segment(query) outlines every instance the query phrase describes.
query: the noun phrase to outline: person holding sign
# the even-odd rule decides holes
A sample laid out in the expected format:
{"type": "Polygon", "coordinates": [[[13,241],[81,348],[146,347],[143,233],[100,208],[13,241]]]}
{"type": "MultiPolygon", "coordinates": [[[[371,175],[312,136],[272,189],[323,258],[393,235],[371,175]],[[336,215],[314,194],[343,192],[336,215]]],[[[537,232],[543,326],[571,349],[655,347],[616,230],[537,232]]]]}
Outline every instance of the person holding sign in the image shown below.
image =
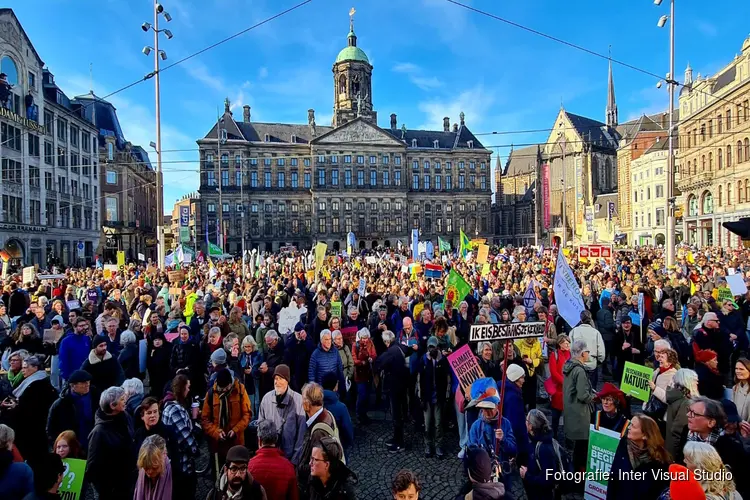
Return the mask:
{"type": "Polygon", "coordinates": [[[591,419],[591,404],[595,396],[585,366],[590,356],[586,342],[582,340],[575,340],[571,348],[571,358],[563,368],[563,407],[563,413],[565,425],[564,431],[567,440],[573,442],[573,466],[575,472],[585,470],[588,449],[589,427],[591,419]]]}
{"type": "Polygon", "coordinates": [[[663,437],[656,422],[648,416],[642,415],[636,415],[632,420],[628,430],[626,439],[621,439],[611,465],[609,481],[607,485],[607,500],[630,500],[634,498],[641,500],[656,500],[668,485],[668,477],[665,473],[671,461],[668,453],[665,448],[663,437]]]}

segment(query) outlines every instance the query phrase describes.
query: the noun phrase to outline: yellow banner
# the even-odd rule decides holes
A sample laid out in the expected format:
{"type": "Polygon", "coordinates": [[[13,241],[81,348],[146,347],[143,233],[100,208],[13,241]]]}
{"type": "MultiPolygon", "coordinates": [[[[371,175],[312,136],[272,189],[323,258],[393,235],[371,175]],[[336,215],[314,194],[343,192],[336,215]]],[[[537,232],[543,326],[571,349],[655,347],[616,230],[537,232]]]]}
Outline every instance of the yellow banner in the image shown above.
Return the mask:
{"type": "Polygon", "coordinates": [[[327,249],[327,244],[322,242],[317,242],[315,249],[315,256],[316,272],[320,272],[325,258],[325,254],[327,249]]]}
{"type": "Polygon", "coordinates": [[[478,245],[477,262],[477,263],[482,264],[483,264],[487,263],[489,251],[489,245],[483,244],[483,243],[478,245]]]}
{"type": "Polygon", "coordinates": [[[117,254],[117,266],[124,266],[125,264],[125,252],[123,251],[118,251],[117,254]]]}
{"type": "Polygon", "coordinates": [[[481,275],[482,277],[486,277],[489,276],[490,272],[490,265],[487,261],[483,266],[482,268],[481,275]]]}

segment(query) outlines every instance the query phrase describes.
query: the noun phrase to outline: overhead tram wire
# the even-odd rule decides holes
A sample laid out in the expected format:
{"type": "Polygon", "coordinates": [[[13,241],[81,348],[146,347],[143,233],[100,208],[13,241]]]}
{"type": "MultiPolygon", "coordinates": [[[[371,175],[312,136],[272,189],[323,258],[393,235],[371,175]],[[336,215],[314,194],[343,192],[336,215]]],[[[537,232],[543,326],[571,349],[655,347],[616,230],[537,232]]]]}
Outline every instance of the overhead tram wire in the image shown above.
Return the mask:
{"type": "MultiPolygon", "coordinates": [[[[303,0],[297,4],[236,33],[189,55],[171,64],[160,69],[159,74],[199,55],[204,53],[265,24],[281,17],[313,1],[314,0],[303,0]]],[[[97,97],[89,104],[82,105],[83,108],[104,100],[131,88],[154,77],[156,72],[152,71],[141,78],[110,93],[102,97],[97,97]]],[[[60,117],[70,116],[80,118],[73,110],[66,110],[60,117]]],[[[2,146],[14,139],[9,139],[0,143],[0,146],[2,146]]],[[[28,134],[29,130],[24,130],[21,135],[28,134]]]]}
{"type": "MultiPolygon", "coordinates": [[[[463,3],[456,0],[444,0],[447,2],[479,14],[501,22],[536,35],[600,58],[652,77],[664,81],[666,78],[657,74],[629,63],[612,58],[608,55],[600,53],[588,48],[546,33],[477,8],[463,3]]],[[[673,84],[690,89],[726,102],[734,105],[741,104],[707,91],[695,89],[689,84],[682,83],[673,78],[676,75],[670,75],[673,84]]]]}

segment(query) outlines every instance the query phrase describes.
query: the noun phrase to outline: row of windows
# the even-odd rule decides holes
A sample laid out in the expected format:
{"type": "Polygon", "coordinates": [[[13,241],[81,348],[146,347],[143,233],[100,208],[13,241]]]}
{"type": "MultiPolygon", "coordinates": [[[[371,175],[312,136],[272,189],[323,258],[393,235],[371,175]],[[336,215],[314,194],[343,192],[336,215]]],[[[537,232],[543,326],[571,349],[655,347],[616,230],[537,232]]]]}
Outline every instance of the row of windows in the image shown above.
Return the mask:
{"type": "MultiPolygon", "coordinates": [[[[642,171],[637,174],[633,174],[633,182],[637,182],[637,181],[649,178],[651,170],[650,168],[646,168],[646,169],[642,171]]],[[[665,171],[665,167],[656,167],[654,170],[654,175],[659,176],[663,175],[665,171]]]]}
{"type": "Polygon", "coordinates": [[[64,142],[70,139],[70,146],[77,148],[80,146],[84,152],[96,151],[98,147],[97,142],[97,137],[86,131],[81,131],[77,125],[73,124],[68,125],[68,121],[63,118],[59,117],[55,120],[53,113],[45,109],[44,116],[45,131],[48,136],[54,136],[56,131],[58,140],[64,142]]]}
{"type": "MultiPolygon", "coordinates": [[[[57,208],[55,202],[47,202],[45,204],[46,226],[51,227],[92,230],[99,226],[98,213],[89,209],[73,206],[62,204],[57,208]]],[[[41,225],[43,221],[42,216],[43,215],[41,201],[35,200],[29,200],[29,217],[25,218],[23,208],[24,202],[23,198],[10,195],[2,195],[2,221],[5,222],[41,225]]]]}
{"type": "MultiPolygon", "coordinates": [[[[635,212],[634,219],[634,228],[652,228],[652,212],[643,213],[635,212]]],[[[664,225],[665,221],[665,213],[664,209],[657,209],[655,212],[655,225],[660,226],[664,225]]]]}
{"type": "MultiPolygon", "coordinates": [[[[440,161],[421,160],[412,160],[412,167],[415,171],[419,169],[421,161],[425,171],[432,167],[438,171],[443,167],[440,161]]],[[[317,155],[317,164],[339,164],[339,155],[317,155]]],[[[258,166],[260,159],[264,166],[273,166],[274,158],[270,157],[247,159],[247,165],[251,167],[258,166]]],[[[361,165],[367,164],[372,165],[378,164],[378,157],[373,155],[368,157],[359,154],[356,158],[356,164],[361,165]]],[[[275,166],[287,166],[287,159],[290,166],[295,167],[299,165],[299,158],[275,158],[275,166]]],[[[220,166],[228,169],[230,162],[230,156],[227,152],[220,156],[220,166]]],[[[205,157],[206,166],[211,169],[214,164],[214,157],[213,153],[207,153],[205,157]]],[[[234,155],[233,163],[236,168],[242,168],[243,162],[243,155],[234,155]]],[[[383,166],[391,164],[389,155],[380,155],[380,162],[383,166]]],[[[393,164],[399,167],[402,163],[402,158],[399,154],[393,157],[393,164]]],[[[343,155],[343,164],[352,164],[352,155],[343,155]]],[[[311,166],[311,158],[303,158],[303,164],[306,168],[311,166]]],[[[457,162],[458,167],[461,171],[466,168],[466,161],[457,162]]],[[[445,161],[445,169],[450,171],[453,167],[453,162],[445,161]]],[[[476,170],[476,161],[469,161],[469,170],[476,170]]],[[[479,162],[480,170],[487,170],[487,162],[479,162]]]]}
{"type": "MultiPolygon", "coordinates": [[[[737,163],[741,163],[750,161],[750,138],[746,138],[742,141],[738,140],[735,146],[727,145],[725,148],[719,147],[716,152],[716,161],[718,169],[728,168],[732,166],[733,158],[733,151],[736,151],[736,159],[737,163]]],[[[712,151],[707,154],[701,155],[700,160],[700,172],[713,171],[714,165],[714,155],[712,151]]],[[[698,158],[687,161],[687,174],[696,174],[698,171],[698,158]]]]}
{"type": "MultiPolygon", "coordinates": [[[[645,198],[644,195],[644,190],[642,189],[633,191],[634,203],[638,203],[640,198],[640,202],[651,200],[651,188],[647,187],[645,190],[645,198]],[[640,192],[640,197],[638,196],[640,192]]],[[[664,185],[655,185],[655,198],[659,199],[664,197],[664,185]]]]}
{"type": "Polygon", "coordinates": [[[723,114],[719,113],[716,118],[711,118],[700,124],[700,127],[696,127],[681,137],[681,141],[685,141],[688,148],[699,145],[699,137],[701,143],[714,137],[714,123],[718,134],[724,133],[724,127],[728,131],[732,129],[733,125],[743,123],[750,120],[750,100],[746,100],[742,103],[736,105],[736,119],[733,119],[732,108],[727,108],[723,114]]]}
{"type": "MultiPolygon", "coordinates": [[[[412,170],[419,170],[420,165],[419,160],[413,160],[412,165],[412,170]]],[[[441,161],[435,161],[432,165],[436,171],[441,170],[441,161]]],[[[429,160],[424,160],[423,165],[425,171],[430,170],[431,164],[429,160]]],[[[458,161],[458,170],[465,170],[465,161],[458,161]]],[[[469,170],[476,170],[476,162],[470,160],[469,165],[469,170]]],[[[451,170],[453,165],[451,161],[446,161],[445,166],[446,170],[451,170]]],[[[486,171],[487,167],[486,162],[480,162],[480,170],[486,171]]]]}
{"type": "MultiPolygon", "coordinates": [[[[285,202],[260,204],[254,202],[249,205],[251,214],[264,213],[286,213],[286,206],[285,202]]],[[[370,211],[378,211],[380,207],[385,212],[391,212],[391,202],[384,202],[370,201],[370,211]]],[[[412,207],[412,214],[432,213],[432,205],[428,203],[421,207],[417,202],[412,207]]],[[[320,200],[317,205],[317,213],[324,213],[327,209],[327,202],[320,200]]],[[[331,212],[339,212],[341,205],[339,201],[330,201],[331,212]]],[[[403,208],[402,201],[394,201],[393,206],[394,212],[400,212],[403,208]]],[[[222,202],[222,213],[229,213],[231,209],[231,202],[222,202]]],[[[347,201],[343,203],[345,212],[353,212],[353,202],[347,201]]],[[[207,213],[216,213],[216,203],[207,203],[207,213]]],[[[360,200],[357,204],[357,211],[365,212],[366,202],[360,200]]],[[[296,202],[290,205],[290,212],[296,215],[299,211],[299,206],[296,202]]],[[[435,214],[443,214],[443,204],[435,204],[435,214]]],[[[304,203],[303,213],[311,213],[311,204],[304,203]]],[[[477,203],[471,203],[467,206],[472,213],[477,211],[477,203]]],[[[462,213],[466,211],[467,205],[463,203],[458,203],[458,210],[462,213]]],[[[235,210],[239,213],[245,209],[242,203],[236,203],[235,210]]],[[[447,214],[453,213],[453,204],[446,204],[445,209],[447,214]]],[[[484,213],[487,209],[487,204],[481,203],[478,208],[484,213]]]]}

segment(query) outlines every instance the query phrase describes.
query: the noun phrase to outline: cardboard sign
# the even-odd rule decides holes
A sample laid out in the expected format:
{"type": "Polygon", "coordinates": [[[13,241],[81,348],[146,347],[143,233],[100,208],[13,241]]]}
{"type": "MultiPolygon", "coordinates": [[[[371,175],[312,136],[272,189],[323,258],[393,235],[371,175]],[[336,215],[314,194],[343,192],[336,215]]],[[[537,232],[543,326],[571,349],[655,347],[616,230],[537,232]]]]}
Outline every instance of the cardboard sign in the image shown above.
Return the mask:
{"type": "Polygon", "coordinates": [[[476,260],[478,264],[485,264],[487,261],[489,253],[489,245],[484,244],[480,244],[478,247],[477,258],[476,260]]]}
{"type": "Polygon", "coordinates": [[[86,464],[86,460],[76,459],[71,459],[67,458],[62,460],[65,468],[63,474],[63,478],[58,491],[62,500],[77,500],[80,498],[82,489],[86,464]]]}
{"type": "Polygon", "coordinates": [[[171,284],[175,284],[185,279],[185,272],[182,270],[178,270],[174,271],[169,271],[168,274],[168,279],[170,283],[171,284]]]}
{"type": "Polygon", "coordinates": [[[468,344],[466,344],[451,354],[446,357],[455,375],[458,380],[462,390],[466,397],[470,397],[471,386],[474,381],[485,376],[468,344]]]}
{"type": "Polygon", "coordinates": [[[605,500],[607,497],[607,489],[609,477],[609,473],[621,438],[620,434],[601,427],[598,429],[591,423],[590,429],[586,473],[587,478],[585,483],[584,500],[605,500]]]}
{"type": "Polygon", "coordinates": [[[653,375],[653,369],[630,362],[626,362],[624,368],[621,384],[621,389],[626,395],[630,395],[643,401],[648,401],[651,391],[649,383],[653,375]]]}
{"type": "Polygon", "coordinates": [[[35,270],[36,271],[34,266],[30,266],[28,267],[24,267],[22,273],[22,279],[24,284],[33,282],[36,274],[35,270]]]}
{"type": "Polygon", "coordinates": [[[180,297],[182,293],[182,288],[178,287],[171,287],[173,288],[169,288],[169,294],[174,296],[175,297],[180,297]]]}
{"type": "Polygon", "coordinates": [[[44,329],[43,334],[43,342],[46,343],[56,344],[62,336],[64,329],[57,330],[49,328],[51,329],[44,329]]]}
{"type": "Polygon", "coordinates": [[[291,302],[289,306],[281,310],[279,314],[278,329],[278,333],[282,336],[294,331],[295,325],[299,322],[302,315],[307,312],[307,308],[303,306],[298,308],[295,302],[291,302]]]}
{"type": "Polygon", "coordinates": [[[109,264],[105,264],[103,270],[103,275],[105,279],[112,279],[116,274],[118,270],[118,269],[117,265],[109,264]]]}
{"type": "Polygon", "coordinates": [[[364,297],[366,293],[366,286],[367,282],[365,278],[360,278],[358,288],[358,292],[360,296],[360,297],[364,297]]]}
{"type": "Polygon", "coordinates": [[[545,322],[529,322],[527,323],[495,324],[477,325],[472,325],[470,332],[470,341],[474,342],[481,341],[512,340],[522,338],[543,336],[545,331],[545,322]]]}

